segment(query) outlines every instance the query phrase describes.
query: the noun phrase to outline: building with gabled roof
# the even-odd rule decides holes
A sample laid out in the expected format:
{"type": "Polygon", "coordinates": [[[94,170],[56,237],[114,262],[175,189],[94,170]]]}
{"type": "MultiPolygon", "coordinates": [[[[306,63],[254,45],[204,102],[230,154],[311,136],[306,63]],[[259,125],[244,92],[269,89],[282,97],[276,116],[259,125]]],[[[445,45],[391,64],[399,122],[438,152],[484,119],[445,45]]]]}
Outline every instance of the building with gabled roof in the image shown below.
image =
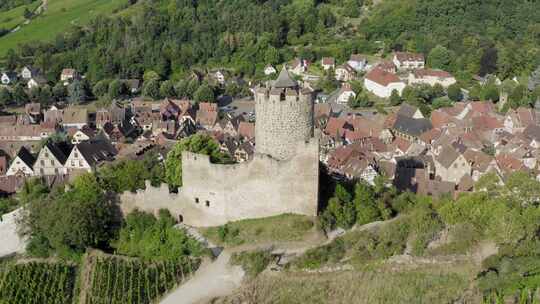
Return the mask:
{"type": "Polygon", "coordinates": [[[63,150],[58,144],[48,141],[43,147],[40,151],[37,158],[33,168],[34,170],[34,174],[38,176],[53,175],[62,175],[67,173],[64,167],[65,162],[67,158],[66,154],[63,150]]]}
{"type": "Polygon", "coordinates": [[[7,176],[14,175],[34,176],[33,166],[36,160],[34,156],[25,147],[21,147],[19,151],[16,156],[11,163],[6,173],[7,176]]]}
{"type": "Polygon", "coordinates": [[[405,82],[402,81],[396,74],[390,73],[386,71],[376,67],[366,74],[364,78],[364,87],[370,92],[381,98],[389,98],[394,90],[400,95],[406,86],[405,82]]]}

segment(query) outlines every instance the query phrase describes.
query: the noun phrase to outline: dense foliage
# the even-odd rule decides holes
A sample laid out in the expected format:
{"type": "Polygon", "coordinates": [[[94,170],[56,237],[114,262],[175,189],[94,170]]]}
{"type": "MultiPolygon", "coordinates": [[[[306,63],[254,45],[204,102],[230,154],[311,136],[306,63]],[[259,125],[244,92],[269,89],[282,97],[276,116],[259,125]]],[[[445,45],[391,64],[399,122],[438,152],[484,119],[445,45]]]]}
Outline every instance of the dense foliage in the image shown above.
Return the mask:
{"type": "Polygon", "coordinates": [[[131,213],[127,216],[119,233],[118,241],[113,243],[117,253],[124,255],[143,258],[145,260],[165,260],[176,261],[183,257],[190,256],[200,256],[204,251],[202,245],[192,238],[187,236],[183,230],[173,227],[177,223],[167,210],[161,210],[158,219],[151,214],[135,211],[131,213]]]}
{"type": "Polygon", "coordinates": [[[401,49],[429,54],[427,62],[436,67],[447,68],[462,78],[469,78],[471,74],[497,73],[501,79],[528,74],[540,64],[540,14],[540,2],[527,0],[509,1],[490,0],[482,1],[458,0],[454,1],[438,0],[387,0],[378,5],[362,25],[369,40],[384,40],[386,50],[401,49]]]}
{"type": "Polygon", "coordinates": [[[6,266],[5,273],[0,272],[0,303],[13,304],[39,303],[48,304],[67,304],[72,303],[72,298],[75,281],[75,268],[61,263],[47,263],[30,262],[20,264],[10,265],[6,266]]]}
{"type": "Polygon", "coordinates": [[[121,257],[105,256],[91,256],[89,261],[93,266],[91,273],[91,283],[88,290],[84,304],[88,304],[111,303],[111,304],[122,303],[144,304],[155,303],[167,292],[171,290],[183,281],[188,279],[190,274],[198,268],[200,260],[185,259],[174,261],[168,261],[156,263],[144,262],[134,259],[126,259],[121,257]]]}
{"type": "MultiPolygon", "coordinates": [[[[410,254],[417,256],[429,256],[471,253],[483,241],[490,241],[499,248],[498,253],[483,261],[483,269],[477,276],[476,282],[479,289],[486,297],[498,299],[505,295],[524,294],[528,296],[540,287],[540,276],[537,271],[540,258],[540,206],[537,201],[540,196],[540,182],[523,172],[516,172],[506,177],[504,186],[500,184],[499,176],[488,174],[481,178],[475,186],[477,192],[464,194],[455,199],[445,198],[436,199],[418,196],[410,193],[390,196],[386,205],[397,214],[397,218],[376,230],[354,231],[327,245],[310,250],[294,264],[301,268],[318,268],[326,264],[335,264],[345,259],[351,259],[357,263],[364,264],[404,253],[407,247],[410,254]],[[436,246],[429,246],[443,230],[448,237],[446,241],[436,246]]],[[[338,186],[327,210],[323,212],[322,220],[330,227],[349,228],[360,219],[365,218],[364,223],[380,219],[379,210],[373,202],[373,193],[377,193],[377,188],[361,184],[356,186],[354,198],[343,186],[338,186]],[[359,197],[362,203],[354,203],[359,197]]]]}
{"type": "Polygon", "coordinates": [[[231,264],[236,265],[240,265],[243,269],[250,277],[254,277],[266,269],[271,260],[271,252],[268,250],[257,250],[252,252],[246,251],[237,253],[233,253],[231,257],[231,264]]]}
{"type": "Polygon", "coordinates": [[[34,186],[29,186],[23,190],[22,198],[26,205],[26,210],[20,228],[29,238],[28,250],[31,255],[46,256],[54,252],[69,255],[73,253],[80,254],[88,247],[105,248],[110,238],[114,235],[116,222],[115,208],[110,199],[108,199],[93,175],[85,174],[76,179],[69,190],[57,189],[50,191],[43,185],[38,182],[32,182],[34,186]]]}

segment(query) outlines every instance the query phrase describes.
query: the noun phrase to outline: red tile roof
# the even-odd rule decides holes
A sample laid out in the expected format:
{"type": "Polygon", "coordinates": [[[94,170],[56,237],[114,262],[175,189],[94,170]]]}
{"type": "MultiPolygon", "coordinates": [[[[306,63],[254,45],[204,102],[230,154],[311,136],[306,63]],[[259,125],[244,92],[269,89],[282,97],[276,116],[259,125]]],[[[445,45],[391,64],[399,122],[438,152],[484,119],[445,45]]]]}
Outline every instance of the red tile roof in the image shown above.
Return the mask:
{"type": "Polygon", "coordinates": [[[365,76],[365,78],[370,80],[383,86],[387,86],[391,83],[401,82],[401,81],[397,75],[386,71],[377,67],[373,69],[365,76]]]}

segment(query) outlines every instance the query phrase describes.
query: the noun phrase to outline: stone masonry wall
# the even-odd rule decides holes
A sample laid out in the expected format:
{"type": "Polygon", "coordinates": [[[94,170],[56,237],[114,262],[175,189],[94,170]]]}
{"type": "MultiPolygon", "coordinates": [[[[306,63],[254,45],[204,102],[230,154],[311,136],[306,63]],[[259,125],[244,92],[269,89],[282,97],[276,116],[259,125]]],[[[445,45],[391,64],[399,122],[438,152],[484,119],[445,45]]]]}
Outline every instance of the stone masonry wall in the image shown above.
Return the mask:
{"type": "Polygon", "coordinates": [[[257,119],[255,128],[256,148],[257,153],[269,155],[278,160],[284,160],[293,156],[296,152],[296,147],[299,142],[308,142],[313,135],[313,99],[311,93],[303,94],[294,89],[280,90],[276,89],[272,89],[272,91],[264,90],[255,94],[256,110],[257,119]]]}
{"type": "Polygon", "coordinates": [[[148,185],[146,190],[135,193],[125,192],[121,197],[121,208],[125,214],[137,209],[152,212],[165,208],[189,225],[198,226],[214,226],[241,219],[266,217],[286,213],[292,213],[313,216],[317,216],[319,170],[318,154],[319,144],[317,139],[313,139],[307,143],[298,143],[294,157],[286,161],[279,161],[265,155],[257,154],[251,162],[231,165],[210,164],[208,156],[186,152],[182,157],[183,185],[178,194],[169,194],[167,186],[155,188],[148,185]]]}

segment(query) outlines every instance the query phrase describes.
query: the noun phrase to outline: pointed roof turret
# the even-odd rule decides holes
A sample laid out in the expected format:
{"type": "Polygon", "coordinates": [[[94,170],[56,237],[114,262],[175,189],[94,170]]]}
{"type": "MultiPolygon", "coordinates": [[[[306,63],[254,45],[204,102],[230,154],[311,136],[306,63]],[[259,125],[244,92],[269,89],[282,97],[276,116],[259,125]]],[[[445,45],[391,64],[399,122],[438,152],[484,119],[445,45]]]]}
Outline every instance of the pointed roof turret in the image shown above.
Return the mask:
{"type": "Polygon", "coordinates": [[[273,86],[275,88],[290,88],[297,87],[298,85],[296,81],[292,79],[292,78],[284,65],[278,77],[274,83],[273,86]]]}

